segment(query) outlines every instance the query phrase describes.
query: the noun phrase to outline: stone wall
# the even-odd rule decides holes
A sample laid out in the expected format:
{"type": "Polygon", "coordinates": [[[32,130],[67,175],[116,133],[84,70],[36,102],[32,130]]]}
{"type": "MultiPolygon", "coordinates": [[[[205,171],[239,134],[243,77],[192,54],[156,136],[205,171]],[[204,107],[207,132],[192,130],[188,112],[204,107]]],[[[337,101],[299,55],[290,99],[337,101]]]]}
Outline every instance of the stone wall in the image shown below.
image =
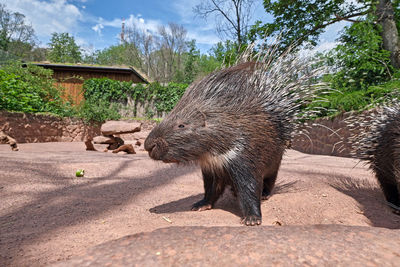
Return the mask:
{"type": "Polygon", "coordinates": [[[31,114],[7,112],[5,111],[0,111],[0,129],[15,139],[19,143],[44,142],[62,142],[83,141],[88,136],[95,136],[100,134],[100,125],[92,125],[92,126],[85,124],[82,120],[74,118],[60,118],[55,116],[31,114]]]}
{"type": "MultiPolygon", "coordinates": [[[[36,142],[62,142],[83,141],[88,136],[95,136],[100,135],[100,125],[96,125],[92,126],[84,124],[82,120],[71,118],[62,118],[46,115],[41,115],[18,113],[13,113],[0,111],[0,130],[11,136],[19,143],[36,142]]],[[[303,133],[296,136],[293,141],[292,148],[301,152],[312,154],[346,157],[350,157],[350,153],[351,145],[348,141],[348,137],[352,134],[357,134],[364,129],[354,129],[350,132],[343,120],[354,114],[346,113],[333,119],[325,118],[310,122],[302,129],[303,133]]],[[[141,132],[131,134],[117,135],[125,140],[145,139],[156,123],[149,121],[144,121],[141,132]]]]}
{"type": "MultiPolygon", "coordinates": [[[[323,118],[310,122],[306,123],[302,130],[303,133],[296,136],[295,137],[292,144],[292,148],[301,152],[311,154],[327,155],[345,157],[351,157],[350,153],[351,149],[351,144],[348,140],[349,136],[353,135],[357,135],[362,131],[368,130],[363,128],[359,128],[349,129],[344,121],[347,118],[351,116],[356,116],[356,114],[348,112],[338,116],[332,119],[328,118],[323,118]]],[[[371,113],[375,111],[367,111],[371,113]]]]}

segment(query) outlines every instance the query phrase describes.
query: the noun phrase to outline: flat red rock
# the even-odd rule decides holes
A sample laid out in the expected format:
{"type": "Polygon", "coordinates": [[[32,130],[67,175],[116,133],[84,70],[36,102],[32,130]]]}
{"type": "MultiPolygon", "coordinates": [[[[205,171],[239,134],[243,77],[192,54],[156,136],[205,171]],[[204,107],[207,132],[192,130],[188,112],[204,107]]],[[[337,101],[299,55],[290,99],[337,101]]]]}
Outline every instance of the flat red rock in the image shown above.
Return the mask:
{"type": "Polygon", "coordinates": [[[101,131],[102,135],[107,135],[122,134],[138,132],[142,129],[141,128],[142,123],[135,122],[117,121],[108,121],[101,125],[101,131]]]}

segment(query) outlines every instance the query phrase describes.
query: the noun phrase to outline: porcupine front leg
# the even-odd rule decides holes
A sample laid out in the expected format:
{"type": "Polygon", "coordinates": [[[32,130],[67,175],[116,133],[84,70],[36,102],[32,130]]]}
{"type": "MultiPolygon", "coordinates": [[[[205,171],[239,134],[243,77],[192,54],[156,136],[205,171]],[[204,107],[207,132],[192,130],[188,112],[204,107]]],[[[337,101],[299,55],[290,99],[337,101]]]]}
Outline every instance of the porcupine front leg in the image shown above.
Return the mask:
{"type": "Polygon", "coordinates": [[[214,204],[218,199],[223,192],[225,187],[224,178],[225,174],[221,172],[216,174],[214,171],[206,169],[202,169],[203,180],[204,184],[204,189],[205,191],[203,199],[197,202],[192,206],[192,210],[197,211],[202,211],[212,209],[214,204]]]}
{"type": "Polygon", "coordinates": [[[229,172],[238,197],[240,207],[242,211],[243,215],[241,223],[249,226],[260,225],[262,221],[260,203],[261,199],[262,187],[263,189],[262,179],[258,180],[256,178],[251,170],[250,165],[246,165],[243,160],[238,160],[231,163],[229,167],[229,172]]]}

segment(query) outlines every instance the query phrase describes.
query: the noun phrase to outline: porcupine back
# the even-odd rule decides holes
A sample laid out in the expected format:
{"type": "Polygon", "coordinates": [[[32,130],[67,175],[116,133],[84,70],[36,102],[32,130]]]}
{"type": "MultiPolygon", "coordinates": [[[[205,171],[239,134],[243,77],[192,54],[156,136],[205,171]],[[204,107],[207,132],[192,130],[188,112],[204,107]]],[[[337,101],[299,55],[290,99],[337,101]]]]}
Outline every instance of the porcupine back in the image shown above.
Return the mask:
{"type": "Polygon", "coordinates": [[[193,111],[201,110],[240,114],[246,114],[250,110],[256,110],[268,114],[270,120],[279,125],[283,139],[289,141],[296,132],[299,120],[321,110],[304,111],[299,108],[311,101],[318,101],[321,97],[321,91],[329,90],[326,84],[320,83],[311,85],[310,81],[317,79],[325,72],[325,68],[310,68],[316,63],[307,57],[300,57],[296,54],[290,54],[290,49],[276,58],[275,46],[266,51],[262,51],[256,55],[250,55],[251,48],[244,53],[235,65],[213,73],[206,78],[192,84],[187,90],[171,114],[178,113],[191,115],[193,111]]]}

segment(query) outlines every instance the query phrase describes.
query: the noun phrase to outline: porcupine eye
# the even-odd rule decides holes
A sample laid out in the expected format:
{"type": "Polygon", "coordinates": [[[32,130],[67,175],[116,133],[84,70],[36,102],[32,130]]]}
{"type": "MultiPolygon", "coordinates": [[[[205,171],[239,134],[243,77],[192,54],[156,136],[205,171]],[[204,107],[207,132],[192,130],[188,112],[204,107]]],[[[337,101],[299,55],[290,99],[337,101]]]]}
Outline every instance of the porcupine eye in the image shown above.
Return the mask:
{"type": "Polygon", "coordinates": [[[177,126],[180,128],[184,128],[186,126],[182,124],[181,124],[177,126]]]}

